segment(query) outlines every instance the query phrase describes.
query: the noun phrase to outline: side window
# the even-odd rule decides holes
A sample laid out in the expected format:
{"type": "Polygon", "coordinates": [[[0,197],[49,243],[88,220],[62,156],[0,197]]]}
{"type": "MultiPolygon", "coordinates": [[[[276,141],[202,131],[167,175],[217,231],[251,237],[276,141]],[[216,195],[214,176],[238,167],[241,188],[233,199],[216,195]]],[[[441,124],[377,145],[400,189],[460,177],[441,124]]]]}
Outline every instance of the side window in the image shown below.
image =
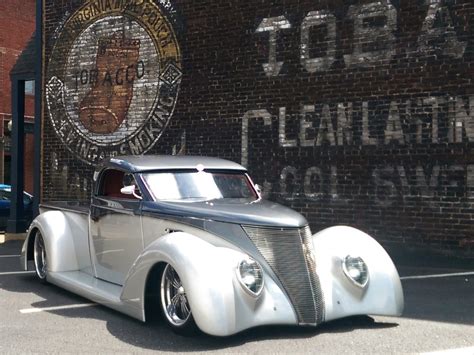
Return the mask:
{"type": "Polygon", "coordinates": [[[100,181],[100,184],[98,192],[98,196],[109,198],[113,198],[130,199],[134,200],[137,198],[132,195],[122,194],[121,189],[125,186],[124,183],[131,178],[134,183],[133,175],[129,174],[126,174],[122,171],[114,169],[108,169],[102,173],[102,177],[100,181]]]}
{"type": "Polygon", "coordinates": [[[122,194],[121,194],[120,190],[122,186],[122,181],[124,173],[118,170],[108,169],[102,173],[102,177],[100,183],[100,187],[98,193],[99,196],[113,198],[122,198],[122,194]]]}

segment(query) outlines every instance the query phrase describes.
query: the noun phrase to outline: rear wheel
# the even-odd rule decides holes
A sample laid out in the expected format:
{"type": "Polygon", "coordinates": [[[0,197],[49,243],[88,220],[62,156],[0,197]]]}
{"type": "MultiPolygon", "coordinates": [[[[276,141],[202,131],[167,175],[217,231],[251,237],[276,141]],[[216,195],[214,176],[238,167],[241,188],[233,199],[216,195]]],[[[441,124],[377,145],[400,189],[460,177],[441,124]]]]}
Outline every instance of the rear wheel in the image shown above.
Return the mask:
{"type": "Polygon", "coordinates": [[[193,318],[190,306],[187,298],[186,293],[179,276],[176,271],[171,265],[167,264],[163,271],[160,289],[160,300],[165,319],[171,328],[177,333],[183,335],[191,335],[197,333],[197,327],[193,318]]]}
{"type": "Polygon", "coordinates": [[[34,258],[35,268],[36,274],[38,278],[42,283],[46,283],[47,269],[47,257],[46,250],[43,238],[39,230],[36,234],[34,242],[34,258]]]}

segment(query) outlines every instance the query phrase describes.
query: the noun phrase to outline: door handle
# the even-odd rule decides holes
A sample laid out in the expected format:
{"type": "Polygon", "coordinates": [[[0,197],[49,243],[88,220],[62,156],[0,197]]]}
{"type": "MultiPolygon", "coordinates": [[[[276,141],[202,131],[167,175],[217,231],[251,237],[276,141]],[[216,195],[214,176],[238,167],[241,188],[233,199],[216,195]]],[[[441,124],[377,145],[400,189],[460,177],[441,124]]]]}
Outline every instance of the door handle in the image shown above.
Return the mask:
{"type": "Polygon", "coordinates": [[[168,234],[178,232],[184,232],[181,230],[177,229],[165,228],[165,233],[168,234]]]}

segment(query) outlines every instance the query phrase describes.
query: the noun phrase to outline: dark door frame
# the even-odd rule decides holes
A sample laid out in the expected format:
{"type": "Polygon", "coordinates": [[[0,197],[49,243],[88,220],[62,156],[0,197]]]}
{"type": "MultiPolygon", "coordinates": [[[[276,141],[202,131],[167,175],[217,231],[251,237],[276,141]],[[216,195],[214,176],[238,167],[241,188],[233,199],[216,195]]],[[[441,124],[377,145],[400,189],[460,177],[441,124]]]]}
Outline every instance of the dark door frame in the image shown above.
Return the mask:
{"type": "Polygon", "coordinates": [[[27,227],[26,225],[27,221],[24,215],[24,203],[23,199],[24,181],[24,122],[25,100],[25,82],[31,78],[30,75],[11,75],[12,93],[11,91],[12,103],[12,129],[11,138],[12,142],[11,147],[11,191],[12,189],[11,199],[10,216],[7,222],[7,232],[12,233],[21,233],[25,231],[27,227]]]}
{"type": "Polygon", "coordinates": [[[12,93],[12,114],[11,157],[11,182],[12,196],[10,212],[10,216],[7,222],[7,233],[22,233],[26,231],[27,227],[27,221],[24,214],[23,192],[24,188],[24,152],[25,130],[24,114],[25,110],[25,81],[35,80],[35,112],[34,135],[34,185],[33,216],[37,215],[39,211],[39,205],[41,197],[41,129],[42,107],[42,67],[43,53],[42,26],[43,0],[36,0],[35,62],[34,69],[26,73],[11,73],[12,93]]]}

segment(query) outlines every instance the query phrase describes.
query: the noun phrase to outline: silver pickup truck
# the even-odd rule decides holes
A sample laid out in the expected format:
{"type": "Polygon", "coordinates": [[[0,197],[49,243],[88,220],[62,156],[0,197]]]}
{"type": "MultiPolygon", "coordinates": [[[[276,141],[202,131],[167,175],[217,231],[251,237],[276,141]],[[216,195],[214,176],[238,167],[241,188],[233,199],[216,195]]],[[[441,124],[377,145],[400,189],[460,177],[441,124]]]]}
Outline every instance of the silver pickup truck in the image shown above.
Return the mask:
{"type": "Polygon", "coordinates": [[[23,268],[34,267],[40,281],[54,284],[143,321],[160,312],[171,328],[181,334],[193,333],[198,329],[212,335],[227,336],[251,327],[272,324],[284,324],[312,326],[337,318],[361,314],[400,315],[404,305],[402,288],[397,271],[385,250],[373,239],[362,231],[346,226],[335,226],[312,234],[305,218],[291,209],[262,199],[258,188],[241,165],[223,159],[183,156],[125,156],[108,159],[95,170],[91,204],[86,206],[71,202],[41,205],[41,214],[31,223],[22,252],[23,268]]]}

